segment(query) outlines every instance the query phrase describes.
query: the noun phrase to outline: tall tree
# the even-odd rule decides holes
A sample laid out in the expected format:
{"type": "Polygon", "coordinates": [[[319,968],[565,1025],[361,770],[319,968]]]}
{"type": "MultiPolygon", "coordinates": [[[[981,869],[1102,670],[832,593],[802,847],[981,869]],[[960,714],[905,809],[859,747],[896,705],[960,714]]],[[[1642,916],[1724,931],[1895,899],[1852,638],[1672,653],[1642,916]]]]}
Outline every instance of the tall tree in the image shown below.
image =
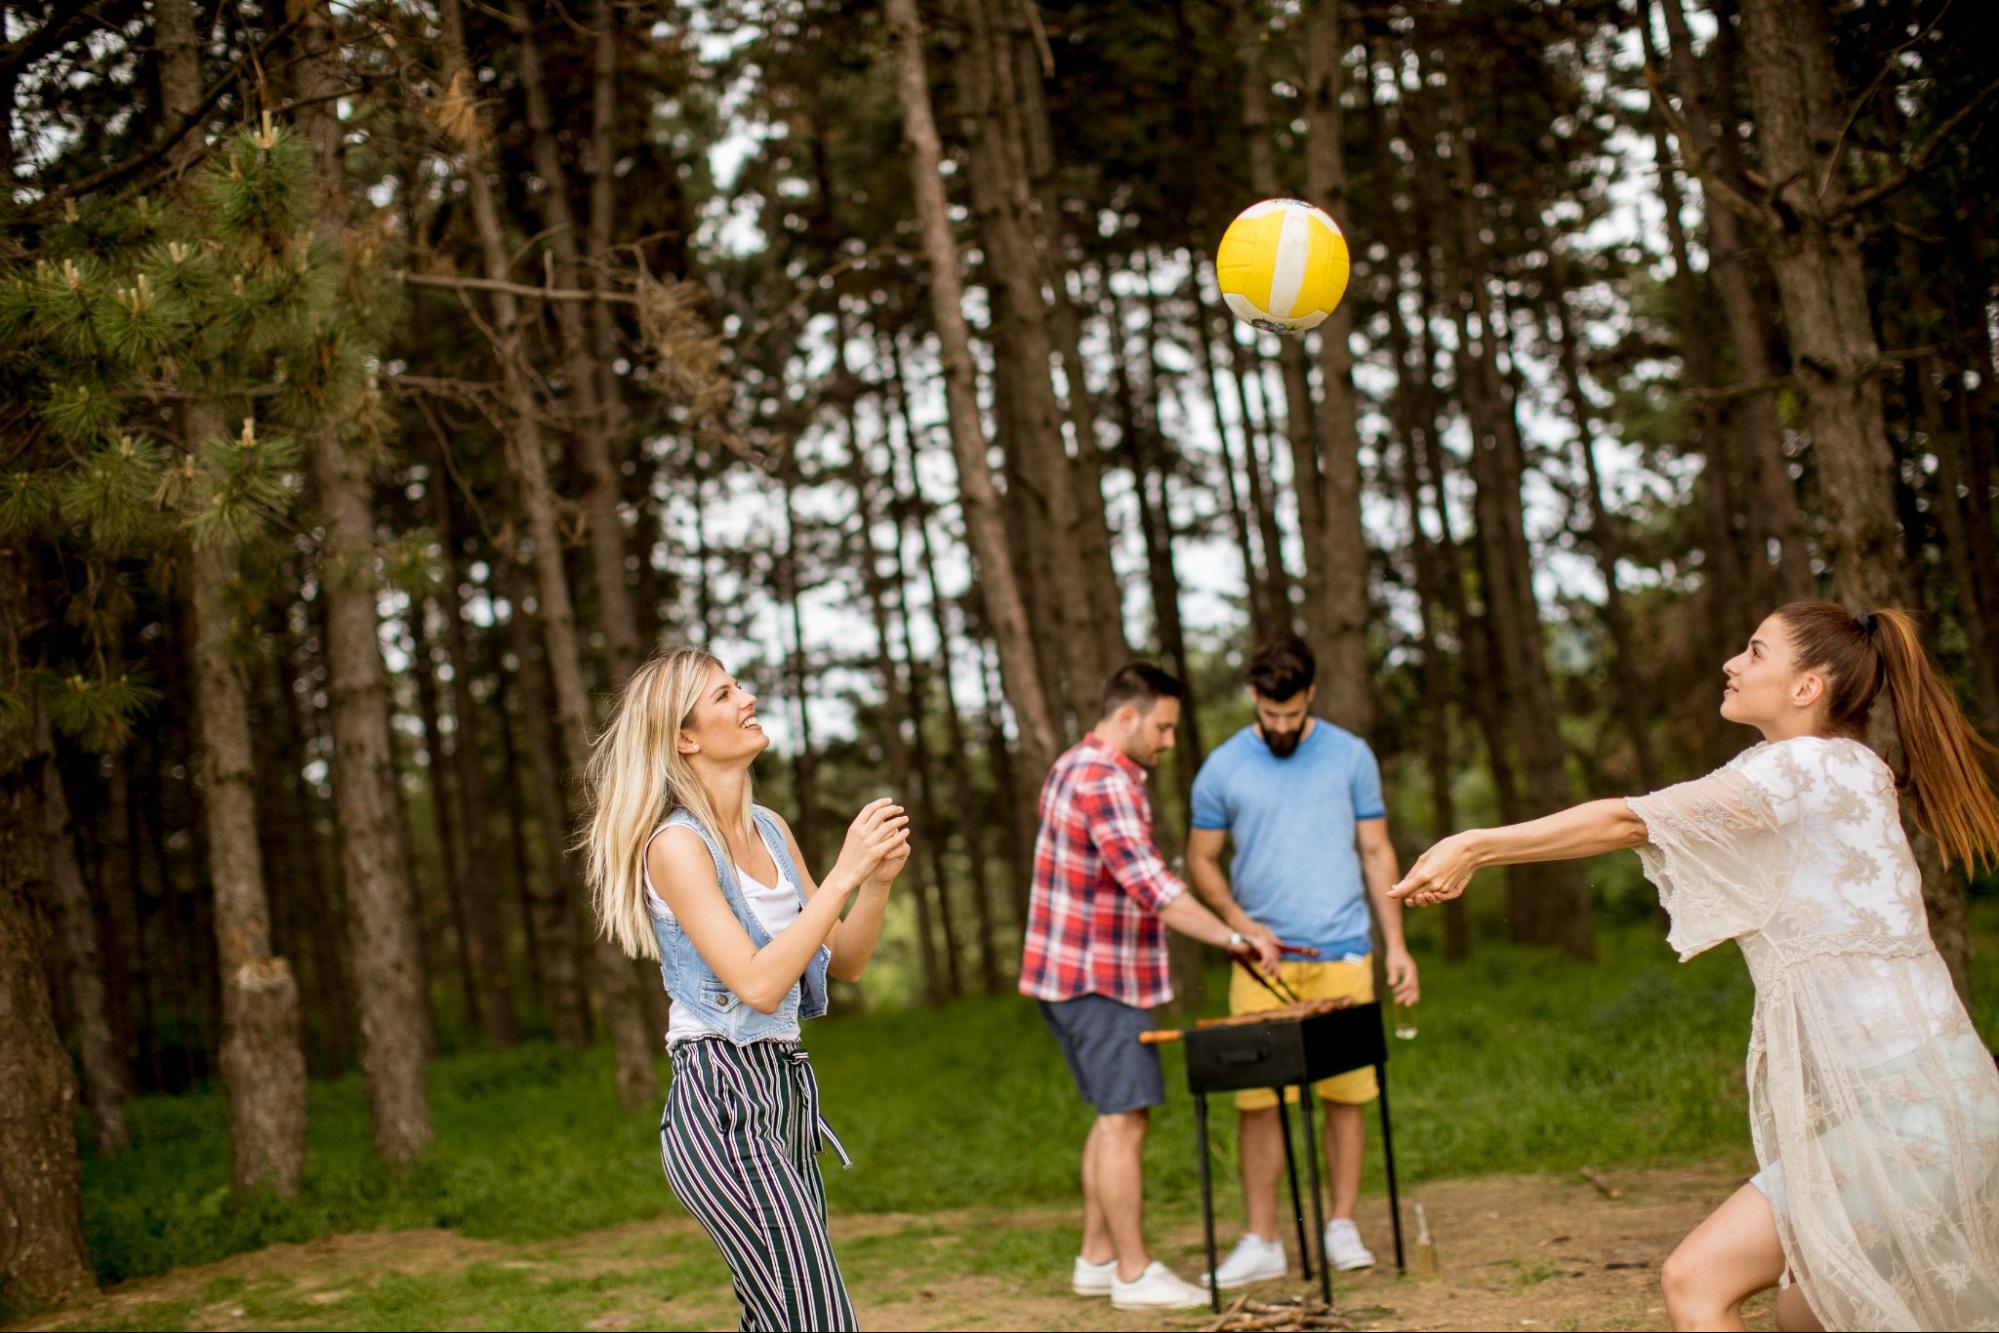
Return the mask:
{"type": "MultiPolygon", "coordinates": [[[[460,145],[477,244],[491,291],[496,347],[508,417],[502,436],[504,458],[525,517],[540,624],[556,714],[556,731],[564,770],[579,775],[586,765],[591,736],[589,702],[582,675],[581,645],[541,426],[541,413],[526,366],[520,301],[508,287],[508,250],[486,160],[490,137],[483,114],[475,109],[466,116],[460,145]]],[[[616,1058],[616,1085],[620,1101],[629,1107],[658,1101],[653,1042],[639,993],[639,975],[606,939],[594,934],[589,954],[616,1058]]],[[[477,83],[466,48],[461,4],[454,0],[441,3],[444,97],[469,100],[477,83]]],[[[620,587],[625,576],[621,558],[616,571],[620,587]]]]}
{"type": "MultiPolygon", "coordinates": [[[[1278,356],[1285,401],[1284,421],[1292,465],[1292,485],[1304,555],[1304,621],[1306,634],[1330,660],[1328,628],[1324,619],[1328,605],[1327,520],[1308,362],[1302,340],[1280,339],[1278,356]]],[[[1267,199],[1285,194],[1278,177],[1271,125],[1269,76],[1262,57],[1266,31],[1261,0],[1229,0],[1228,29],[1236,60],[1239,85],[1239,117],[1250,187],[1257,195],[1267,199]]]]}
{"type": "MultiPolygon", "coordinates": [[[[1751,390],[1738,401],[1738,425],[1743,451],[1752,471],[1756,503],[1747,509],[1752,560],[1749,571],[1763,600],[1772,603],[1810,594],[1813,586],[1803,519],[1785,450],[1774,390],[1760,387],[1773,384],[1777,371],[1771,351],[1771,328],[1753,285],[1754,236],[1721,197],[1710,194],[1704,216],[1710,262],[1708,273],[1722,310],[1737,376],[1751,390]],[[1774,571],[1757,535],[1767,532],[1780,553],[1774,571]]],[[[1704,95],[1681,0],[1663,0],[1663,12],[1671,40],[1673,71],[1685,112],[1678,127],[1691,168],[1707,186],[1716,173],[1740,168],[1739,129],[1732,114],[1721,114],[1733,106],[1732,79],[1724,72],[1714,104],[1704,95]]]]}
{"type": "Polygon", "coordinates": [[[942,153],[932,108],[923,32],[913,0],[885,0],[895,51],[895,76],[929,276],[933,321],[940,345],[951,439],[967,532],[1007,684],[1007,699],[1019,723],[1023,761],[1033,773],[1044,772],[1057,753],[1057,734],[1035,660],[1021,592],[1001,515],[979,412],[956,243],[951,228],[941,171],[942,153]]]}
{"type": "Polygon", "coordinates": [[[46,930],[36,911],[34,888],[46,859],[47,821],[41,809],[44,761],[25,716],[21,642],[27,627],[27,594],[35,568],[22,535],[0,528],[0,673],[0,780],[0,1225],[9,1241],[0,1251],[0,1317],[19,1318],[96,1289],[85,1243],[75,1131],[77,1096],[69,1057],[55,1028],[44,966],[46,930]]]}
{"type": "MultiPolygon", "coordinates": [[[[1349,293],[1318,327],[1322,403],[1317,417],[1323,548],[1317,555],[1323,604],[1317,612],[1318,650],[1325,665],[1318,698],[1329,720],[1365,737],[1373,731],[1372,674],[1367,639],[1369,618],[1368,559],[1363,533],[1358,397],[1354,386],[1352,341],[1357,294],[1349,293]]],[[[1309,0],[1304,15],[1307,192],[1312,200],[1338,220],[1348,216],[1348,192],[1342,95],[1348,36],[1343,30],[1342,0],[1309,0]]]]}
{"type": "MultiPolygon", "coordinates": [[[[399,1165],[414,1161],[432,1139],[426,1067],[428,1020],[415,930],[415,892],[403,853],[404,832],[397,797],[386,678],[381,660],[371,487],[367,469],[333,421],[307,431],[308,453],[324,523],[321,593],[326,605],[326,654],[334,738],[333,767],[349,948],[361,1034],[360,1061],[367,1086],[374,1147],[383,1160],[399,1165]]],[[[288,12],[302,20],[294,70],[302,127],[313,149],[316,223],[322,245],[341,246],[348,187],[341,161],[341,131],[334,102],[339,90],[337,36],[329,13],[314,0],[287,0],[288,12]]],[[[324,337],[323,363],[336,366],[352,355],[335,328],[324,337]]]]}
{"type": "MultiPolygon", "coordinates": [[[[299,1034],[297,983],[285,959],[271,954],[268,899],[257,836],[247,692],[234,661],[229,601],[236,582],[234,534],[213,529],[195,534],[184,561],[199,746],[202,762],[204,831],[214,898],[223,1027],[219,1062],[230,1126],[232,1184],[241,1192],[265,1185],[281,1196],[295,1194],[303,1172],[306,1122],[305,1069],[299,1034]]],[[[202,147],[195,123],[201,114],[203,87],[190,0],[162,0],[154,8],[160,94],[168,137],[185,135],[174,153],[185,170],[202,147]]],[[[222,407],[197,396],[180,415],[181,445],[189,456],[230,448],[222,407]]],[[[286,178],[287,165],[276,153],[281,139],[268,132],[255,141],[264,184],[302,193],[303,180],[286,178]]],[[[240,461],[259,459],[279,468],[286,462],[257,441],[248,418],[236,443],[240,461]]],[[[246,269],[272,265],[274,257],[253,231],[244,259],[246,269]]]]}
{"type": "MultiPolygon", "coordinates": [[[[453,735],[451,761],[456,780],[453,786],[467,865],[483,874],[498,863],[491,833],[488,775],[478,740],[486,731],[473,692],[475,658],[468,641],[462,589],[466,586],[457,512],[445,458],[441,450],[426,484],[432,520],[443,555],[438,591],[446,657],[452,665],[449,687],[453,735]]],[[[488,894],[468,912],[467,943],[471,968],[481,993],[480,1016],[488,1042],[507,1046],[519,1040],[518,1018],[500,897],[488,894]]]]}

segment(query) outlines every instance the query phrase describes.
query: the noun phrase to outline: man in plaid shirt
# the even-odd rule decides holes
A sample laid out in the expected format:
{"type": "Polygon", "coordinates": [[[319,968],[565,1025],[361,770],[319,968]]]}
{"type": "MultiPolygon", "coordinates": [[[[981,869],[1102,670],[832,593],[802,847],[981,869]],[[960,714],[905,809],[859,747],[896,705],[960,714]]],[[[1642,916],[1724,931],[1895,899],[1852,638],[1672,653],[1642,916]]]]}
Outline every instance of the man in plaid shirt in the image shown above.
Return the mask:
{"type": "Polygon", "coordinates": [[[1033,886],[1019,990],[1036,1000],[1066,1059],[1080,1093],[1099,1113],[1083,1149],[1084,1233],[1071,1284],[1077,1295],[1108,1295],[1120,1309],[1190,1308],[1207,1303],[1208,1294],[1148,1257],[1142,1230],[1142,1158],[1150,1108],[1165,1100],[1158,1054],[1137,1039],[1152,1026],[1151,1007],[1172,998],[1165,933],[1168,927],[1227,950],[1246,963],[1274,972],[1279,945],[1266,931],[1255,941],[1233,931],[1186,891],[1153,842],[1145,774],[1172,745],[1186,689],[1174,676],[1148,663],[1133,663],[1114,673],[1103,689],[1099,722],[1054,764],[1042,789],[1033,886]]]}

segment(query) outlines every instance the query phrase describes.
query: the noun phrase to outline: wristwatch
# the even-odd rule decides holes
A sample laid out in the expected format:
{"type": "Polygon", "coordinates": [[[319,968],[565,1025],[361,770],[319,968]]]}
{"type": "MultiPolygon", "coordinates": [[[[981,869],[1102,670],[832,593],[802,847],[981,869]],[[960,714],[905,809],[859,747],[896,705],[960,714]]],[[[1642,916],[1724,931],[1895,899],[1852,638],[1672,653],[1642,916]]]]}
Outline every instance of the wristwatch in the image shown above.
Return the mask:
{"type": "Polygon", "coordinates": [[[1247,938],[1239,932],[1231,931],[1226,942],[1226,948],[1232,953],[1242,950],[1248,943],[1247,938]]]}

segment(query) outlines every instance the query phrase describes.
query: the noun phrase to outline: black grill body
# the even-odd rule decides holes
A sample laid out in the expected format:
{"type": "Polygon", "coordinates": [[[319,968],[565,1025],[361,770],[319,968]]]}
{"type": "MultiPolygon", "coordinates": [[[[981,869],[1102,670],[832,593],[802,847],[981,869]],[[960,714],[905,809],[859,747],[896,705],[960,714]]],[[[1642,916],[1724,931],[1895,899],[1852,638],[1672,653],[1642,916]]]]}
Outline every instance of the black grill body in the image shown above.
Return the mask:
{"type": "MultiPolygon", "coordinates": [[[[1319,1137],[1315,1129],[1313,1082],[1371,1066],[1377,1073],[1382,1141],[1398,1271],[1406,1271],[1388,1099],[1387,1051],[1379,1002],[1294,1017],[1277,1017],[1254,1023],[1230,1022],[1188,1029],[1179,1036],[1185,1049],[1188,1084],[1195,1103],[1204,1230],[1209,1273],[1216,1271],[1217,1259],[1213,1212],[1207,1097],[1211,1094],[1263,1087],[1278,1092],[1278,1110],[1302,1267],[1308,1281],[1313,1275],[1313,1239],[1318,1240],[1318,1276],[1323,1298],[1330,1309],[1332,1296],[1319,1189],[1319,1137]],[[1311,1197],[1312,1237],[1307,1236],[1284,1089],[1297,1088],[1311,1197]]],[[[1219,1290],[1211,1286],[1211,1308],[1220,1312],[1219,1290]]]]}
{"type": "Polygon", "coordinates": [[[1365,1067],[1385,1065],[1387,1057],[1379,1004],[1370,1003],[1296,1019],[1192,1028],[1183,1034],[1189,1090],[1197,1095],[1246,1089],[1294,1087],[1365,1067]]]}

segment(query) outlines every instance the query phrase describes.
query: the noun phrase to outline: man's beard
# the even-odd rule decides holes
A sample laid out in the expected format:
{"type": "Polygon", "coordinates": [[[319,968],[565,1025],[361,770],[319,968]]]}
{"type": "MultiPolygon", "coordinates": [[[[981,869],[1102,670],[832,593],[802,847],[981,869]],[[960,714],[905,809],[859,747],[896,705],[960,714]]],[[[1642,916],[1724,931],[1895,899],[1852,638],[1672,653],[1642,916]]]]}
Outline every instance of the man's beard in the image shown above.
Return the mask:
{"type": "Polygon", "coordinates": [[[1267,747],[1273,756],[1281,759],[1288,758],[1296,752],[1304,734],[1303,726],[1290,731],[1280,732],[1267,729],[1263,732],[1267,747]]]}

